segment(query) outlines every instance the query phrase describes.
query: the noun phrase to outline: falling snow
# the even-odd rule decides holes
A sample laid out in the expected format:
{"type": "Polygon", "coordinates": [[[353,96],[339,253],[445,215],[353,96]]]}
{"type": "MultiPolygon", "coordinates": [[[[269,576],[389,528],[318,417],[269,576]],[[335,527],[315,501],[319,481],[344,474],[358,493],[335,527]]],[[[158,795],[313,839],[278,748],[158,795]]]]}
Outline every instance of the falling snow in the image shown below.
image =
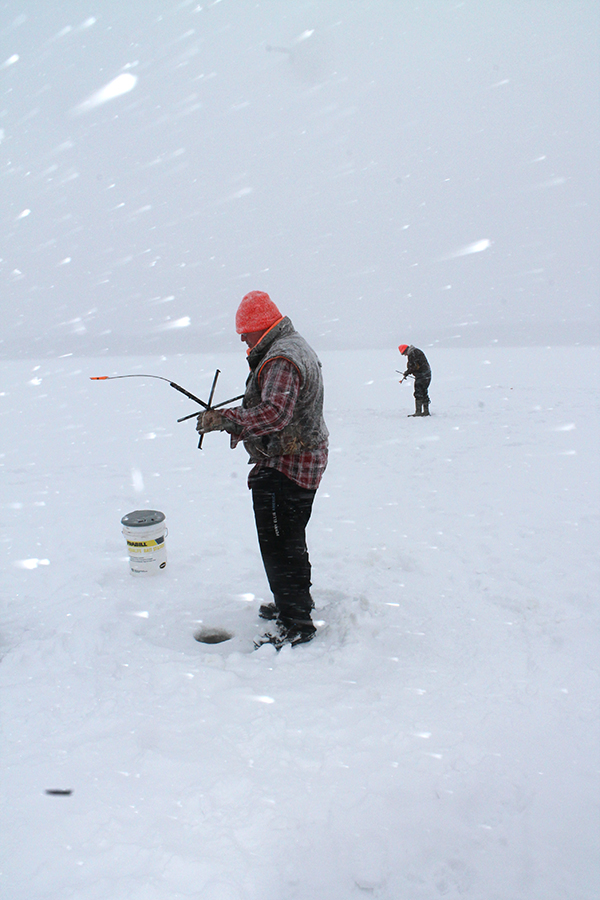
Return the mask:
{"type": "Polygon", "coordinates": [[[596,900],[600,893],[597,846],[598,722],[598,179],[597,3],[480,4],[441,0],[431,3],[236,3],[232,0],[154,4],[105,0],[91,11],[51,2],[4,17],[0,125],[3,230],[0,239],[3,318],[0,340],[3,599],[0,678],[3,693],[4,769],[0,887],[9,900],[451,900],[596,900]],[[89,375],[155,373],[207,398],[217,366],[223,399],[241,393],[248,367],[232,322],[242,295],[265,289],[318,351],[324,366],[331,458],[309,528],[318,637],[304,647],[252,651],[259,604],[269,596],[256,542],[244,451],[230,452],[226,435],[210,434],[198,452],[191,401],[157,380],[89,381],[89,375]],[[168,567],[154,578],[131,577],[120,517],[142,507],[166,512],[168,567]],[[423,346],[433,367],[431,419],[413,419],[410,382],[399,383],[399,342],[423,346]]]}

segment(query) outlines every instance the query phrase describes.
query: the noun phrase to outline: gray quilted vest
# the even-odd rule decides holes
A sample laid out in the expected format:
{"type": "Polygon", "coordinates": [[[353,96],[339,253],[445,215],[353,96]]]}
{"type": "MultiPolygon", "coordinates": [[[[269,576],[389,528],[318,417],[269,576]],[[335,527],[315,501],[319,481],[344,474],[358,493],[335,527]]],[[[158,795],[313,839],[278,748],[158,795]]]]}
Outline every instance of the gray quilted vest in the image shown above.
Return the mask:
{"type": "Polygon", "coordinates": [[[248,353],[248,360],[251,370],[246,383],[246,390],[242,405],[249,410],[261,403],[260,372],[270,359],[284,358],[294,365],[301,377],[301,386],[291,421],[280,431],[244,441],[244,445],[253,462],[260,462],[263,458],[302,453],[327,445],[328,431],[323,418],[323,400],[324,392],[320,361],[306,341],[294,328],[289,318],[285,317],[248,353]]]}

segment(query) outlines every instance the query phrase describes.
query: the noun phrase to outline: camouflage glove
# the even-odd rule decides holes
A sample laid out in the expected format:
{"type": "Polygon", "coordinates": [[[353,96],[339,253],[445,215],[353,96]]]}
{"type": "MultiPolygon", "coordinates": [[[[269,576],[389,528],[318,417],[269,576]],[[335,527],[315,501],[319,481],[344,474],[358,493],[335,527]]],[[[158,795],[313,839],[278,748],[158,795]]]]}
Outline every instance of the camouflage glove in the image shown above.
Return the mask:
{"type": "Polygon", "coordinates": [[[223,431],[227,430],[227,421],[217,410],[208,410],[198,415],[197,422],[196,431],[202,434],[214,431],[223,431]]]}

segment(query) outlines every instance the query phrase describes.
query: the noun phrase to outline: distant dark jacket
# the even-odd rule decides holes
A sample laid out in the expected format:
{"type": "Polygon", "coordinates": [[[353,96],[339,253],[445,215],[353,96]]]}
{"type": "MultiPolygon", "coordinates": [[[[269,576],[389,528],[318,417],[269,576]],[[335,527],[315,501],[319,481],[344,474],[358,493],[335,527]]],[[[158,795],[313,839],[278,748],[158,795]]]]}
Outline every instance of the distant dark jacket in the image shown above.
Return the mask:
{"type": "Polygon", "coordinates": [[[407,367],[404,375],[427,376],[431,376],[431,371],[429,363],[423,351],[411,345],[406,352],[407,360],[407,367]]]}

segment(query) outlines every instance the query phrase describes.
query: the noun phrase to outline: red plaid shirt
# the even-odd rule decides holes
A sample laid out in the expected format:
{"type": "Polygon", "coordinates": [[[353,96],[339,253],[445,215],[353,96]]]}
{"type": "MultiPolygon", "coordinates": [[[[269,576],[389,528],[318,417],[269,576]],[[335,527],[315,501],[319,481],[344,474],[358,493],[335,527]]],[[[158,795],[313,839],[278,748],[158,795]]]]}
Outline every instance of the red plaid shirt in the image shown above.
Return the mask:
{"type": "MultiPolygon", "coordinates": [[[[237,424],[242,430],[231,436],[231,448],[236,447],[239,442],[249,438],[259,437],[282,429],[291,421],[301,385],[299,373],[291,362],[283,358],[276,358],[264,364],[260,375],[261,403],[251,409],[240,407],[220,411],[224,417],[237,424]]],[[[328,456],[327,443],[316,449],[299,453],[266,458],[257,463],[251,473],[260,467],[274,467],[300,486],[309,489],[317,489],[327,464],[328,456]]]]}

